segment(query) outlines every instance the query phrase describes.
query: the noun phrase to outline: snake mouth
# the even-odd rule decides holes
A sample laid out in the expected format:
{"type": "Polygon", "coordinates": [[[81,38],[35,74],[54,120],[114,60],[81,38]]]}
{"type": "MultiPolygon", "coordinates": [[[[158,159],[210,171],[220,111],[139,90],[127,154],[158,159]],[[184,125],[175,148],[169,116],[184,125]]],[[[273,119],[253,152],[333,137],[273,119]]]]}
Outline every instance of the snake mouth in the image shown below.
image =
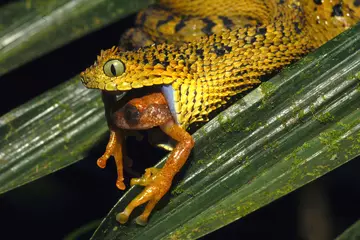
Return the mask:
{"type": "MultiPolygon", "coordinates": [[[[111,125],[116,128],[117,126],[114,119],[119,110],[125,110],[128,102],[133,99],[139,97],[143,97],[148,94],[156,92],[162,92],[168,103],[169,109],[171,109],[173,105],[172,103],[168,101],[166,97],[167,95],[164,91],[163,86],[149,87],[145,87],[149,89],[133,89],[130,91],[102,91],[103,100],[106,107],[107,103],[109,108],[105,107],[105,113],[108,120],[111,125]]],[[[155,127],[147,129],[137,129],[139,130],[146,130],[149,137],[148,140],[150,144],[167,151],[172,151],[176,145],[176,141],[174,139],[170,138],[158,127],[155,127]]],[[[131,115],[136,114],[136,110],[130,108],[131,115]]],[[[134,120],[134,115],[129,118],[134,120]]],[[[174,114],[171,112],[172,116],[174,114]]]]}
{"type": "Polygon", "coordinates": [[[103,100],[105,104],[109,103],[115,110],[120,108],[122,107],[131,100],[135,98],[140,98],[152,93],[157,92],[161,92],[161,89],[157,86],[148,86],[150,87],[145,87],[136,89],[136,88],[126,91],[118,90],[114,91],[110,91],[102,90],[103,100]]]}
{"type": "Polygon", "coordinates": [[[167,102],[168,106],[175,121],[178,123],[178,117],[175,108],[174,91],[171,85],[154,86],[151,86],[135,89],[130,90],[132,91],[103,91],[103,98],[104,104],[110,106],[115,111],[121,108],[127,103],[131,100],[135,98],[140,98],[152,93],[157,92],[161,92],[164,96],[167,102]]]}
{"type": "MultiPolygon", "coordinates": [[[[91,85],[92,79],[87,76],[87,74],[88,70],[86,68],[86,70],[80,73],[79,76],[81,81],[84,86],[88,88],[92,88],[91,85]]],[[[92,68],[92,66],[88,67],[91,68],[92,68]]]]}

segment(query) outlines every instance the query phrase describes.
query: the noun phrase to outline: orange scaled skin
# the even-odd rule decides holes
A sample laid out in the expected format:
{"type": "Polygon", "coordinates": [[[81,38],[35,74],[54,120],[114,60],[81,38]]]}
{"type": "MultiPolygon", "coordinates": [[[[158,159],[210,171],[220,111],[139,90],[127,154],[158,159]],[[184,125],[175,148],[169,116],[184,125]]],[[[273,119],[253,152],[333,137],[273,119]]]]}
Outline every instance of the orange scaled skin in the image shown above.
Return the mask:
{"type": "MultiPolygon", "coordinates": [[[[168,107],[167,103],[162,93],[154,93],[143,97],[133,99],[126,104],[119,110],[114,113],[112,117],[113,124],[118,128],[123,129],[132,129],[141,130],[159,126],[162,131],[178,142],[176,146],[171,153],[163,168],[159,169],[153,168],[146,169],[145,174],[140,178],[133,178],[130,185],[136,185],[145,186],[145,188],[137,197],[133,199],[123,211],[117,215],[117,219],[121,224],[126,223],[132,211],[138,206],[148,202],[143,213],[135,221],[141,225],[145,225],[151,212],[160,199],[167,193],[172,183],[173,178],[185,163],[194,145],[194,141],[190,134],[178,125],[175,122],[168,107]]],[[[122,143],[117,141],[118,137],[112,131],[111,136],[105,154],[98,161],[98,166],[102,158],[107,158],[110,156],[106,152],[121,153],[122,143]]],[[[122,177],[122,173],[118,177],[118,182],[122,177]]]]}

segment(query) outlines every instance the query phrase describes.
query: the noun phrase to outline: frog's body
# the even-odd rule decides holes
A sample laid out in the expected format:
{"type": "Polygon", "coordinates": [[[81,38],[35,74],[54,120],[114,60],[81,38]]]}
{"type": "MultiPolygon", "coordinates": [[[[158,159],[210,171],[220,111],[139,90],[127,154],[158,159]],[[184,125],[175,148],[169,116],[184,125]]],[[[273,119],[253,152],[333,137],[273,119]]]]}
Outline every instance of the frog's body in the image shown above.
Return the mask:
{"type": "MultiPolygon", "coordinates": [[[[133,208],[147,201],[150,202],[139,222],[146,222],[148,216],[158,200],[164,195],[171,184],[172,178],[185,162],[193,144],[185,130],[188,125],[197,121],[206,121],[210,112],[220,107],[233,96],[259,84],[260,77],[291,63],[358,22],[360,17],[360,1],[324,1],[307,0],[250,1],[244,0],[234,4],[234,0],[190,1],[176,1],[162,0],[159,5],[175,11],[168,16],[162,9],[152,8],[140,13],[137,21],[140,28],[129,31],[124,41],[129,43],[128,37],[132,37],[135,48],[142,44],[148,45],[153,42],[166,41],[173,42],[142,47],[132,51],[126,51],[114,48],[102,52],[95,65],[91,66],[82,73],[82,81],[88,87],[108,91],[125,91],[152,86],[160,86],[162,96],[166,101],[155,107],[162,114],[154,116],[155,125],[137,122],[132,126],[121,123],[134,121],[137,115],[132,114],[123,109],[114,114],[119,117],[114,120],[116,128],[149,128],[149,126],[159,126],[166,133],[179,142],[169,157],[168,163],[162,170],[146,174],[142,183],[146,182],[147,188],[126,209],[120,216],[121,222],[125,222],[133,208]],[[186,13],[194,17],[177,17],[186,13]],[[167,116],[165,122],[157,116],[167,116]],[[159,191],[160,187],[166,191],[159,191]]],[[[129,104],[137,109],[148,110],[154,108],[150,101],[142,99],[129,104]]],[[[109,144],[106,153],[102,158],[103,162],[112,154],[120,159],[121,151],[114,154],[114,144],[109,144]]],[[[112,142],[116,141],[116,134],[112,134],[112,142]]],[[[160,97],[157,94],[154,100],[160,97]]]]}

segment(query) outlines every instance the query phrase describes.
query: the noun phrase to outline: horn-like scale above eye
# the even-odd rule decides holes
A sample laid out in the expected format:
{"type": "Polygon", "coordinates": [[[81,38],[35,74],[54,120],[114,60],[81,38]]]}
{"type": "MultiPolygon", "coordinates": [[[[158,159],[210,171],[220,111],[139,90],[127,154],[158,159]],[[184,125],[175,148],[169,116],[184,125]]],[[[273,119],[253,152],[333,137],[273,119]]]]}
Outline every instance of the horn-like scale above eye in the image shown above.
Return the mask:
{"type": "Polygon", "coordinates": [[[114,77],[119,76],[124,73],[125,69],[125,67],[124,63],[119,60],[115,59],[111,60],[110,60],[104,64],[103,70],[105,74],[106,75],[110,77],[114,77]]]}

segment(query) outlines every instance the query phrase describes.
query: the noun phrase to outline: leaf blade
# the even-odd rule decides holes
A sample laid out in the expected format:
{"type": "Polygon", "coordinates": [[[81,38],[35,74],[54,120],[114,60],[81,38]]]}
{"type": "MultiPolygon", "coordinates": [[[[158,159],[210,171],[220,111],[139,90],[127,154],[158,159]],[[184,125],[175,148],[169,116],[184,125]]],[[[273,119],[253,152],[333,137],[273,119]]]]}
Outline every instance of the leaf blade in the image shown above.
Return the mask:
{"type": "MultiPolygon", "coordinates": [[[[71,164],[85,157],[90,149],[105,136],[107,129],[102,102],[99,92],[87,90],[81,83],[79,77],[74,77],[73,79],[52,89],[19,107],[0,117],[0,194],[46,175],[71,164]]],[[[4,5],[1,12],[3,21],[0,27],[0,75],[8,72],[18,66],[50,51],[68,42],[109,24],[134,12],[152,2],[148,0],[125,1],[111,0],[75,0],[48,1],[36,0],[34,1],[17,1],[4,5]]]]}
{"type": "Polygon", "coordinates": [[[356,222],[347,229],[339,236],[335,239],[338,240],[355,240],[360,238],[360,220],[359,220],[356,222]]]}
{"type": "Polygon", "coordinates": [[[103,105],[99,93],[95,91],[91,91],[83,87],[78,77],[74,77],[71,81],[64,83],[14,110],[6,114],[0,118],[0,135],[5,137],[0,140],[0,194],[46,175],[84,158],[93,145],[97,143],[106,133],[107,129],[103,111],[103,105]]]}
{"type": "Polygon", "coordinates": [[[1,9],[2,17],[2,22],[0,26],[0,76],[27,62],[32,60],[65,44],[103,27],[137,11],[141,8],[151,4],[152,0],[138,0],[134,1],[118,0],[69,0],[53,1],[33,0],[31,1],[15,1],[6,5],[1,9]]]}

